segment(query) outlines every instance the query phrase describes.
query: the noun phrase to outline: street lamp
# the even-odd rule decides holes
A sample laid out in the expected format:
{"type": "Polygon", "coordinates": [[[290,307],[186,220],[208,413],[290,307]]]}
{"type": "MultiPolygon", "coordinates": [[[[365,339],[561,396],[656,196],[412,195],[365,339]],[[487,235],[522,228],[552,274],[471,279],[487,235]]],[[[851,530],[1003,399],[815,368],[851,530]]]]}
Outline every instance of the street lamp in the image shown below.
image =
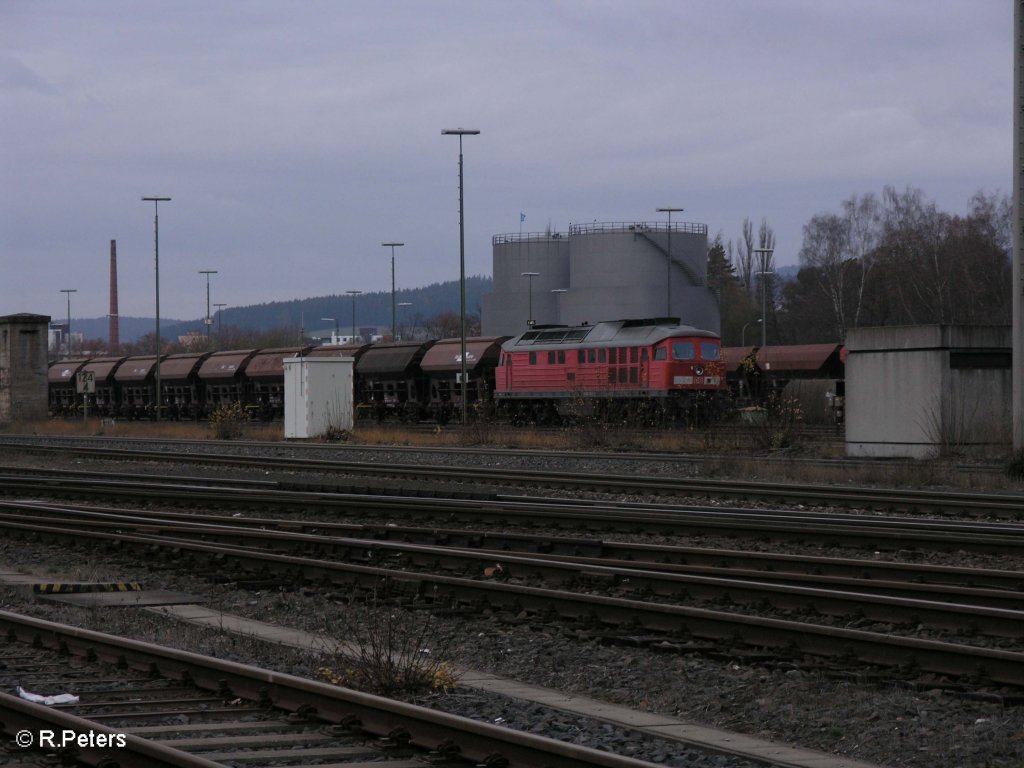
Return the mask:
{"type": "Polygon", "coordinates": [[[766,282],[768,276],[775,273],[766,269],[770,263],[774,248],[754,248],[753,252],[760,255],[761,259],[761,269],[757,274],[761,279],[762,305],[762,347],[766,347],[766,328],[767,324],[766,307],[766,282]]]}
{"type": "Polygon", "coordinates": [[[333,322],[335,326],[334,335],[332,338],[332,343],[337,343],[337,338],[339,335],[339,331],[338,322],[337,318],[329,317],[322,317],[320,321],[326,321],[333,322]]]}
{"type": "Polygon", "coordinates": [[[397,336],[396,326],[397,320],[395,287],[395,247],[400,247],[405,245],[401,242],[385,242],[380,245],[387,247],[391,247],[391,254],[392,310],[392,335],[397,336]]]}
{"type": "Polygon", "coordinates": [[[70,300],[70,294],[78,291],[75,289],[60,289],[60,292],[66,293],[67,303],[67,326],[66,330],[67,336],[67,357],[71,358],[71,323],[70,300]]]}
{"type": "Polygon", "coordinates": [[[222,342],[222,328],[223,308],[228,305],[225,303],[214,303],[213,307],[217,308],[218,324],[218,336],[221,344],[222,342]]]}
{"type": "Polygon", "coordinates": [[[528,320],[527,324],[531,329],[535,324],[533,317],[532,306],[532,281],[533,277],[537,277],[541,273],[528,271],[526,272],[522,272],[521,275],[528,277],[529,282],[528,313],[528,320]]]}
{"type": "Polygon", "coordinates": [[[459,218],[460,240],[460,289],[461,371],[460,377],[461,385],[461,421],[464,426],[467,421],[467,379],[466,356],[466,309],[465,286],[465,257],[464,234],[464,204],[463,137],[467,135],[478,135],[480,130],[459,129],[442,129],[442,135],[457,135],[459,139],[459,218]]]}
{"type": "Polygon", "coordinates": [[[751,324],[764,322],[759,318],[755,321],[750,321],[745,324],[742,329],[741,334],[741,346],[745,347],[745,334],[747,327],[751,324]]]}
{"type": "Polygon", "coordinates": [[[413,305],[413,303],[411,302],[400,302],[396,305],[400,308],[403,308],[408,307],[413,305]]]}
{"type": "Polygon", "coordinates": [[[671,264],[672,260],[671,243],[671,235],[672,231],[671,216],[673,212],[681,212],[685,209],[676,207],[658,207],[655,211],[668,213],[668,229],[667,252],[667,277],[666,281],[667,297],[667,308],[666,317],[672,317],[671,302],[671,279],[672,275],[671,264]]]}
{"type": "Polygon", "coordinates": [[[353,290],[349,290],[345,292],[352,297],[352,343],[355,343],[356,333],[356,296],[360,295],[363,291],[353,290]]]}
{"type": "Polygon", "coordinates": [[[206,313],[205,320],[207,340],[209,344],[210,332],[210,328],[213,322],[210,313],[210,275],[219,273],[217,270],[199,270],[199,273],[206,275],[206,313]]]}
{"type": "Polygon", "coordinates": [[[156,420],[159,421],[162,402],[160,355],[160,308],[159,300],[160,296],[159,285],[159,244],[158,211],[159,202],[171,201],[171,197],[143,196],[141,201],[154,202],[154,237],[155,271],[155,344],[156,348],[155,359],[156,405],[156,420]]]}

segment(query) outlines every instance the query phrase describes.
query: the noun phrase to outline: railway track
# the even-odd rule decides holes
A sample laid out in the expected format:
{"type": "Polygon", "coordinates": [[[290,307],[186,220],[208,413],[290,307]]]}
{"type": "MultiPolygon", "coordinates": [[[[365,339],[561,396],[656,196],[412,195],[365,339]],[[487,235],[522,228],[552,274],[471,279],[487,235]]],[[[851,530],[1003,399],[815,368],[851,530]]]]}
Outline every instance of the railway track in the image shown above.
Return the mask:
{"type": "Polygon", "coordinates": [[[954,602],[962,592],[964,602],[1017,607],[1024,588],[1024,574],[1018,571],[944,566],[912,563],[652,544],[497,530],[401,526],[394,523],[338,522],[327,516],[300,519],[256,517],[89,505],[68,506],[25,501],[0,503],[4,519],[40,522],[39,513],[59,518],[67,525],[85,519],[120,530],[132,525],[153,533],[162,532],[238,544],[269,541],[275,549],[321,554],[340,550],[352,558],[369,560],[392,551],[397,556],[415,557],[434,552],[465,552],[488,564],[517,554],[585,567],[600,566],[637,571],[743,578],[775,582],[829,584],[838,587],[890,594],[897,591],[919,594],[939,594],[954,602]]]}
{"type": "MultiPolygon", "coordinates": [[[[587,623],[617,633],[635,632],[637,627],[679,641],[684,652],[689,642],[743,643],[750,648],[771,648],[783,653],[799,652],[833,659],[856,658],[882,666],[912,667],[953,677],[982,674],[998,685],[1024,686],[1024,654],[988,647],[897,634],[897,627],[909,621],[919,628],[947,630],[954,639],[959,635],[1019,638],[1024,614],[1015,608],[982,607],[970,604],[984,593],[964,587],[955,590],[966,603],[941,602],[908,583],[883,585],[882,590],[913,592],[915,597],[797,585],[786,579],[714,577],[603,565],[420,545],[386,543],[291,532],[275,532],[233,525],[202,525],[178,518],[23,505],[27,513],[0,517],[0,526],[11,532],[102,543],[116,542],[118,547],[172,553],[177,566],[204,569],[227,562],[240,572],[262,577],[275,572],[283,583],[354,585],[367,590],[383,582],[400,583],[410,598],[440,610],[485,605],[515,613],[560,616],[563,621],[587,623]],[[850,617],[888,623],[884,631],[853,630],[843,626],[850,617]],[[780,618],[749,610],[765,602],[784,615],[780,618]],[[831,623],[807,615],[829,614],[841,620],[831,623]],[[730,609],[704,607],[724,599],[730,609]],[[487,574],[487,564],[497,564],[500,574],[487,574]]],[[[990,589],[987,596],[1017,607],[1020,593],[999,595],[990,589]]]]}
{"type": "MultiPolygon", "coordinates": [[[[338,454],[330,448],[269,444],[259,444],[262,455],[251,456],[239,447],[226,454],[224,445],[203,441],[171,444],[164,450],[142,450],[150,441],[135,442],[131,448],[113,448],[102,440],[60,438],[56,444],[49,438],[0,437],[0,446],[43,455],[77,456],[118,461],[170,462],[218,467],[242,467],[270,472],[317,473],[331,476],[335,480],[290,484],[294,489],[340,491],[354,487],[337,482],[338,475],[365,478],[402,479],[416,483],[441,482],[537,488],[555,488],[576,492],[633,494],[726,499],[817,506],[842,506],[885,511],[922,511],[956,517],[987,517],[1016,520],[1024,518],[1024,495],[1015,492],[1006,494],[823,486],[794,483],[718,480],[639,472],[631,475],[608,473],[553,471],[497,467],[408,464],[368,461],[347,461],[324,457],[338,454]]],[[[459,452],[464,457],[496,456],[498,451],[459,452]]],[[[542,460],[543,454],[519,451],[515,454],[542,460]]]]}
{"type": "MultiPolygon", "coordinates": [[[[460,494],[460,498],[424,498],[415,491],[393,496],[394,489],[304,482],[259,480],[219,482],[217,478],[128,475],[121,470],[114,479],[104,473],[48,470],[41,473],[18,470],[0,475],[0,494],[84,499],[159,500],[166,504],[203,504],[210,507],[245,509],[292,509],[305,512],[386,516],[390,520],[459,522],[478,525],[533,525],[577,531],[659,532],[673,535],[694,534],[804,542],[833,543],[890,550],[929,548],[948,551],[1019,552],[1024,545],[1024,526],[979,520],[933,519],[797,510],[609,502],[510,496],[489,492],[460,494]]],[[[424,495],[439,496],[435,490],[424,495]]]]}
{"type": "Polygon", "coordinates": [[[78,701],[47,706],[0,693],[0,729],[16,743],[5,745],[18,756],[20,766],[58,752],[64,764],[142,768],[244,768],[271,765],[308,766],[379,765],[383,768],[409,768],[425,764],[455,767],[476,765],[537,767],[556,764],[579,768],[640,768],[648,763],[470,720],[286,674],[0,611],[0,630],[7,638],[0,652],[0,677],[6,689],[75,691],[78,701]]]}

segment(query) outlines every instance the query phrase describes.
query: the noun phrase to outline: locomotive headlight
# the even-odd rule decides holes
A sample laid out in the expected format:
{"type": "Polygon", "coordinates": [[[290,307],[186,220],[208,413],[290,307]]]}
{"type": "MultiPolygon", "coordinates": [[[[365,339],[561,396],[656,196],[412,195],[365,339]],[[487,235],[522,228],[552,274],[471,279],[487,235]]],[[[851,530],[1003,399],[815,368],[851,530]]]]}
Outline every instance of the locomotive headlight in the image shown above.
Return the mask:
{"type": "Polygon", "coordinates": [[[704,370],[703,366],[696,366],[694,370],[695,375],[697,376],[701,376],[704,374],[704,370]]]}

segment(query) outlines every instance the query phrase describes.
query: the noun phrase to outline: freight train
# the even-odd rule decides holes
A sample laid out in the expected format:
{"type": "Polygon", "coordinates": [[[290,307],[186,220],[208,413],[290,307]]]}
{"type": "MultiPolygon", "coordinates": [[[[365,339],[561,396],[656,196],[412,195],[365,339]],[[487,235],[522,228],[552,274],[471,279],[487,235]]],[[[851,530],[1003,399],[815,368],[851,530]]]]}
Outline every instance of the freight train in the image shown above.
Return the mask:
{"type": "MultiPolygon", "coordinates": [[[[720,411],[729,397],[719,336],[687,326],[670,317],[645,320],[624,320],[573,327],[536,327],[516,337],[473,337],[466,340],[467,415],[493,409],[517,422],[552,423],[575,414],[668,422],[698,418],[720,411]]],[[[224,403],[240,403],[253,419],[272,420],[284,415],[284,358],[303,356],[346,356],[354,359],[354,401],[358,418],[445,421],[459,415],[462,405],[462,346],[460,338],[425,341],[184,353],[161,356],[159,371],[159,399],[155,355],[59,360],[49,368],[49,403],[51,416],[79,415],[84,405],[95,416],[130,419],[153,419],[159,401],[161,418],[180,420],[206,418],[224,403]],[[90,374],[96,389],[90,394],[78,394],[76,385],[79,372],[90,374]]]]}

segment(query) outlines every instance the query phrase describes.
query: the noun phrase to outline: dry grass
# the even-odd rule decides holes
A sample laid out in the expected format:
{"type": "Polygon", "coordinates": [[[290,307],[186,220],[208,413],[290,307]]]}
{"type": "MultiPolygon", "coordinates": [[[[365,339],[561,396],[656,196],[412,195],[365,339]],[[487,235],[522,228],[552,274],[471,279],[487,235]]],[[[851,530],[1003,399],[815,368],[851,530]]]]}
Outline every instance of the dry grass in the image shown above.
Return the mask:
{"type": "MultiPolygon", "coordinates": [[[[700,463],[697,472],[706,477],[770,480],[816,484],[851,484],[916,488],[939,487],[993,491],[1024,489],[1024,480],[1010,478],[999,472],[963,472],[952,459],[909,460],[828,466],[786,460],[790,457],[812,459],[843,459],[843,443],[834,439],[804,438],[784,452],[762,448],[757,436],[743,429],[685,428],[626,430],[604,423],[579,424],[558,429],[517,429],[498,424],[475,424],[465,429],[437,427],[431,430],[411,429],[399,425],[357,424],[353,432],[345,434],[345,445],[424,447],[483,447],[574,451],[649,452],[722,457],[700,463]]],[[[217,440],[216,432],[206,423],[184,422],[138,422],[93,419],[87,420],[53,420],[14,423],[1,430],[11,434],[55,435],[194,440],[217,440]]],[[[245,423],[238,439],[271,442],[283,440],[282,424],[245,423]]]]}
{"type": "MultiPolygon", "coordinates": [[[[1,431],[10,434],[21,434],[87,437],[101,436],[106,437],[181,440],[192,440],[217,439],[207,423],[182,422],[119,421],[95,418],[86,420],[70,420],[56,419],[28,422],[18,422],[5,426],[1,431]]],[[[241,439],[265,441],[275,441],[283,439],[281,424],[250,423],[245,425],[241,439]]]]}

